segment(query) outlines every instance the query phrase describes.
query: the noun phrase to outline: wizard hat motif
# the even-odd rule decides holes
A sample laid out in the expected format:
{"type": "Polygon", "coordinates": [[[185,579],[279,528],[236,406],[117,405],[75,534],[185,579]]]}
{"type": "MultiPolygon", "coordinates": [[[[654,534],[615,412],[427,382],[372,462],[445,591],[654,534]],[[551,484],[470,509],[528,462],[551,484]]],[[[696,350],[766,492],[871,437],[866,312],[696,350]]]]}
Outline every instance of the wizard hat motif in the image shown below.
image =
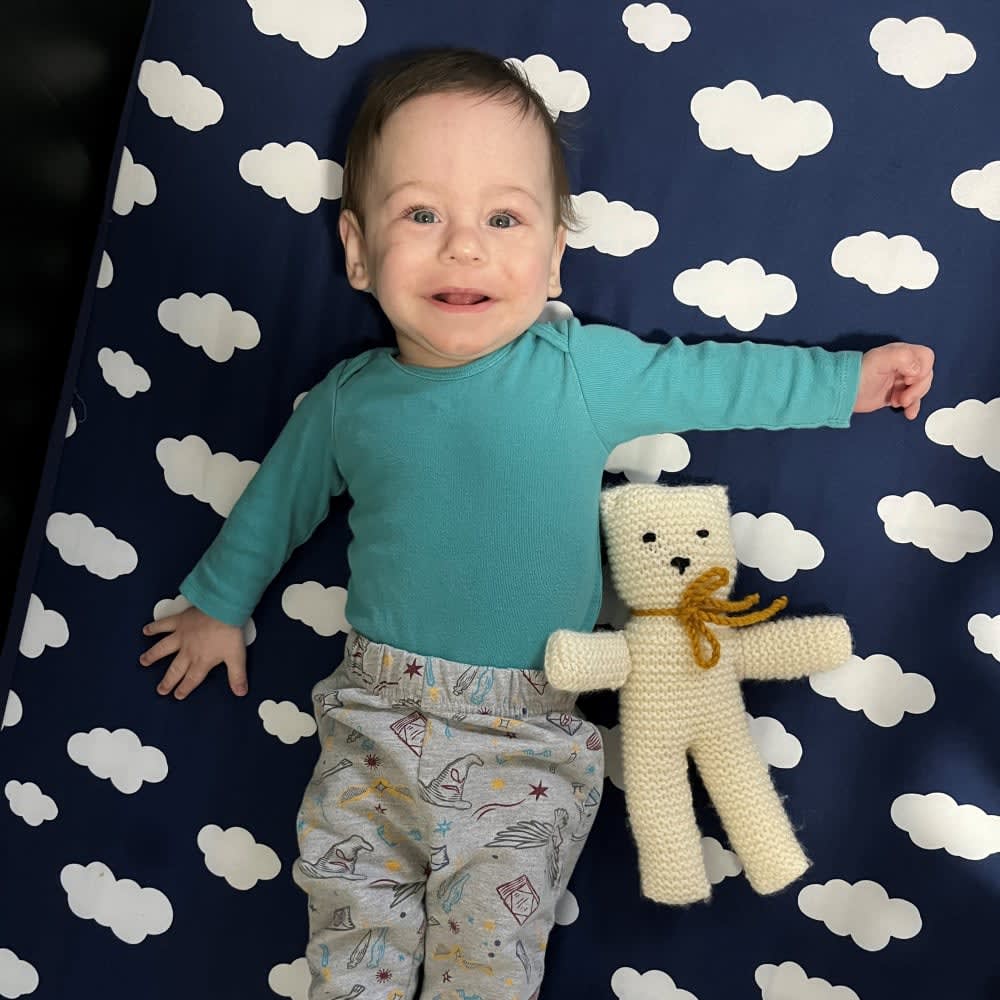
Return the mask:
{"type": "Polygon", "coordinates": [[[464,786],[469,770],[472,766],[485,766],[483,761],[477,754],[468,754],[454,760],[441,770],[439,774],[427,784],[423,780],[419,781],[421,798],[430,803],[444,807],[465,810],[471,808],[472,803],[463,799],[464,786]]]}
{"type": "Polygon", "coordinates": [[[315,878],[341,878],[351,880],[363,879],[365,875],[354,872],[359,853],[363,850],[373,852],[373,846],[359,835],[354,835],[331,846],[327,852],[314,863],[299,858],[299,866],[304,873],[315,878]]]}

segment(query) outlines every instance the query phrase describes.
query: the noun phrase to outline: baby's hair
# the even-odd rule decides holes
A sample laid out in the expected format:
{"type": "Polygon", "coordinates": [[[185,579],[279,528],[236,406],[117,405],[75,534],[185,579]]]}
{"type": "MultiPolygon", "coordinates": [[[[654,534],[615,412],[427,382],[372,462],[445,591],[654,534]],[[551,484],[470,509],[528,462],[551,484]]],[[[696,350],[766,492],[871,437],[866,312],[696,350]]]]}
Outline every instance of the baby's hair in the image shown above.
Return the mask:
{"type": "Polygon", "coordinates": [[[385,123],[394,112],[410,99],[436,93],[463,93],[489,100],[498,100],[516,106],[523,116],[533,115],[543,124],[549,141],[550,162],[555,200],[555,217],[571,230],[580,228],[580,220],[573,208],[564,152],[564,137],[542,97],[532,88],[522,71],[493,55],[476,50],[459,48],[439,48],[419,51],[381,63],[370,85],[349,135],[344,167],[341,210],[352,210],[363,230],[364,224],[363,204],[367,179],[371,177],[375,148],[385,123]]]}

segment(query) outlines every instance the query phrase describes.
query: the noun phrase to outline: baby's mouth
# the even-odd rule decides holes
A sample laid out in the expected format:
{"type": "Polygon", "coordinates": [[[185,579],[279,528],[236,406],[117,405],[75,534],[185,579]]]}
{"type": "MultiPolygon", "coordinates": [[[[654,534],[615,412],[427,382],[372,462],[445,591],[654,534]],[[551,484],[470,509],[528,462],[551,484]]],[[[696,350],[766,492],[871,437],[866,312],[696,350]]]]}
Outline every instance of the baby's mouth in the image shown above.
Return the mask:
{"type": "Polygon", "coordinates": [[[489,296],[476,292],[440,292],[435,294],[431,297],[437,300],[452,305],[474,305],[488,300],[489,296]]]}

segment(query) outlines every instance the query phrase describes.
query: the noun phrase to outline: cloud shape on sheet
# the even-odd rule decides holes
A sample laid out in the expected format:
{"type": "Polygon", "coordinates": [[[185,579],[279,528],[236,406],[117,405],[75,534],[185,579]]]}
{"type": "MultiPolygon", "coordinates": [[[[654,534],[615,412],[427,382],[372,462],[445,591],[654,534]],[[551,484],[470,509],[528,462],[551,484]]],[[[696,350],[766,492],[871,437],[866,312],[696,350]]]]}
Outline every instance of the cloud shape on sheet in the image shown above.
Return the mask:
{"type": "Polygon", "coordinates": [[[707,875],[712,885],[716,885],[722,882],[728,877],[735,877],[743,871],[743,866],[737,854],[726,848],[714,837],[701,837],[702,854],[707,875]]]}
{"type": "Polygon", "coordinates": [[[288,964],[279,964],[272,967],[268,975],[268,984],[270,988],[276,995],[294,1000],[307,1000],[311,981],[311,975],[306,958],[301,957],[288,964]]]}
{"type": "Polygon", "coordinates": [[[346,588],[337,586],[325,587],[317,581],[309,581],[286,587],[282,594],[281,603],[282,609],[289,618],[307,625],[319,635],[326,637],[349,631],[350,626],[344,614],[347,596],[346,588]]]}
{"type": "Polygon", "coordinates": [[[751,156],[757,164],[771,171],[783,171],[794,165],[800,157],[816,154],[827,146],[833,134],[833,121],[827,109],[817,101],[807,100],[795,102],[786,96],[777,94],[762,98],[757,88],[747,80],[737,80],[729,83],[725,88],[705,87],[696,92],[690,103],[691,114],[699,125],[699,136],[704,145],[713,150],[733,149],[737,153],[751,156]]]}
{"type": "Polygon", "coordinates": [[[676,472],[688,467],[691,456],[687,443],[681,436],[671,433],[639,436],[615,447],[609,455],[604,468],[608,473],[624,473],[629,482],[656,483],[663,471],[676,472]]]}
{"type": "Polygon", "coordinates": [[[669,7],[659,1],[645,5],[638,3],[630,3],[622,13],[622,21],[628,30],[630,40],[645,47],[652,52],[663,52],[673,44],[686,40],[691,35],[691,24],[682,14],[672,13],[669,7]]]}
{"type": "Polygon", "coordinates": [[[872,28],[869,38],[870,45],[878,55],[878,65],[888,74],[902,76],[907,83],[916,88],[923,89],[931,88],[942,82],[947,75],[965,73],[976,61],[976,51],[970,40],[961,34],[948,32],[936,18],[921,16],[906,22],[894,17],[882,19],[872,28]]]}
{"type": "Polygon", "coordinates": [[[113,388],[124,398],[131,399],[138,393],[148,391],[152,385],[147,369],[136,363],[127,351],[117,351],[104,347],[99,350],[97,358],[104,381],[113,388]]]}
{"type": "Polygon", "coordinates": [[[311,0],[246,0],[253,11],[253,23],[261,33],[270,36],[279,35],[285,39],[296,43],[309,55],[318,59],[330,58],[340,47],[354,44],[363,36],[367,23],[365,8],[359,0],[326,0],[322,4],[311,0]]]}
{"type": "Polygon", "coordinates": [[[944,849],[950,855],[968,860],[981,860],[1000,852],[1000,816],[988,814],[979,807],[971,804],[959,805],[948,793],[934,792],[927,794],[907,793],[899,796],[891,803],[890,814],[893,823],[908,834],[915,845],[926,850],[944,849]]]}
{"type": "Polygon", "coordinates": [[[155,888],[140,886],[131,879],[117,879],[111,869],[102,862],[94,861],[85,866],[74,863],[68,864],[61,869],[60,878],[71,912],[83,919],[91,919],[108,928],[121,940],[129,944],[140,944],[147,936],[162,934],[170,927],[173,919],[172,905],[166,895],[155,888]]]}
{"type": "Polygon", "coordinates": [[[281,864],[277,854],[267,845],[257,843],[251,833],[243,827],[234,826],[224,830],[216,825],[206,825],[198,832],[197,843],[203,853],[205,864],[209,871],[225,880],[235,889],[248,890],[254,887],[258,881],[272,879],[280,873],[281,864]]]}
{"type": "Polygon", "coordinates": [[[82,566],[95,575],[107,580],[131,573],[138,564],[138,554],[130,544],[115,537],[108,529],[96,526],[87,516],[81,513],[67,514],[60,511],[50,515],[46,523],[46,538],[56,548],[64,562],[72,566],[82,566]]]}
{"type": "Polygon", "coordinates": [[[1000,221],[1000,159],[988,163],[981,169],[970,169],[957,176],[953,182],[951,189],[951,197],[959,206],[978,210],[986,218],[992,221],[1000,221]]]}
{"type": "Polygon", "coordinates": [[[504,63],[520,71],[528,80],[533,89],[541,95],[554,121],[563,112],[575,112],[586,106],[590,98],[590,91],[588,81],[584,75],[574,70],[560,70],[556,61],[546,54],[539,53],[530,56],[523,62],[516,58],[507,58],[504,63]]]}
{"type": "Polygon", "coordinates": [[[868,231],[862,234],[845,237],[837,243],[831,255],[831,265],[839,276],[853,278],[877,294],[890,294],[902,288],[920,290],[928,288],[937,277],[939,268],[936,256],[923,249],[919,241],[911,236],[903,234],[890,237],[878,231],[868,231]]]}
{"type": "Polygon", "coordinates": [[[36,968],[28,962],[19,958],[17,954],[4,946],[0,951],[0,986],[3,990],[2,996],[11,1000],[22,997],[34,992],[37,988],[40,981],[36,968]]]}
{"type": "Polygon", "coordinates": [[[730,524],[737,558],[740,563],[757,569],[770,580],[782,582],[791,578],[799,571],[815,569],[823,560],[826,553],[816,536],[804,530],[796,529],[788,517],[776,512],[769,512],[757,517],[747,512],[739,512],[731,515],[730,524]]]}
{"type": "Polygon", "coordinates": [[[750,258],[738,258],[729,263],[719,260],[711,260],[700,267],[683,271],[674,279],[673,292],[680,303],[696,307],[705,314],[714,318],[724,317],[736,329],[745,332],[757,329],[767,315],[784,315],[793,308],[797,300],[796,288],[790,277],[777,273],[767,274],[759,262],[750,258]]]}
{"type": "Polygon", "coordinates": [[[152,112],[162,118],[169,118],[179,125],[195,133],[221,120],[223,113],[223,102],[218,92],[204,85],[194,76],[182,74],[177,65],[170,61],[158,62],[147,58],[141,64],[137,82],[138,89],[147,100],[152,112]]]}
{"type": "Polygon", "coordinates": [[[968,632],[973,638],[976,648],[980,651],[993,656],[996,660],[1000,661],[1000,615],[991,617],[983,613],[973,615],[967,623],[968,632]]]}
{"type": "Polygon", "coordinates": [[[112,205],[113,213],[123,216],[130,215],[136,204],[147,206],[153,203],[157,192],[154,174],[145,166],[135,162],[128,147],[123,147],[112,205]]]}
{"type": "Polygon", "coordinates": [[[941,408],[933,412],[927,417],[924,427],[926,436],[935,443],[952,447],[962,456],[968,458],[982,458],[990,468],[1000,472],[1000,396],[985,403],[977,399],[966,399],[953,408],[941,408]]]}
{"type": "Polygon", "coordinates": [[[911,491],[904,496],[890,495],[882,498],[877,504],[877,513],[883,522],[886,535],[894,542],[912,544],[919,548],[929,550],[932,555],[944,562],[957,562],[969,554],[980,552],[989,546],[994,535],[990,521],[980,512],[975,510],[960,510],[952,504],[935,505],[929,496],[919,491],[911,491]]]}
{"type": "Polygon", "coordinates": [[[85,767],[96,777],[110,780],[117,790],[126,794],[132,794],[139,790],[144,782],[157,783],[163,781],[168,772],[167,758],[157,747],[143,745],[138,737],[132,730],[121,728],[111,732],[101,726],[86,732],[78,732],[71,736],[67,743],[67,753],[74,762],[85,767]]]}
{"type": "Polygon", "coordinates": [[[114,270],[112,260],[106,251],[102,251],[101,261],[96,285],[99,290],[108,287],[112,282],[114,274],[114,270]]]}
{"type": "Polygon", "coordinates": [[[810,978],[802,967],[795,962],[787,961],[778,966],[771,964],[761,964],[755,971],[755,981],[761,991],[761,1000],[787,1000],[791,998],[798,1000],[860,1000],[857,993],[848,987],[840,985],[834,986],[826,980],[819,978],[810,978]]]}
{"type": "Polygon", "coordinates": [[[42,655],[46,648],[62,648],[69,640],[69,629],[65,618],[58,612],[46,609],[37,595],[31,593],[29,603],[19,645],[19,653],[28,658],[35,659],[42,655]]]}
{"type": "Polygon", "coordinates": [[[20,698],[12,688],[8,693],[0,725],[0,729],[10,728],[18,724],[23,717],[23,705],[20,698]]]}
{"type": "Polygon", "coordinates": [[[178,336],[188,346],[202,349],[211,360],[221,363],[230,360],[237,349],[248,350],[257,346],[261,339],[261,331],[255,318],[249,313],[242,310],[234,310],[226,297],[213,292],[200,296],[192,292],[185,292],[178,298],[168,298],[161,301],[157,309],[157,318],[163,329],[178,336]]]}
{"type": "Polygon", "coordinates": [[[934,687],[928,678],[918,673],[905,673],[895,659],[884,654],[874,654],[863,659],[854,654],[842,665],[830,671],[809,676],[809,682],[813,690],[822,696],[832,698],[842,707],[852,712],[861,711],[874,724],[884,728],[897,726],[906,714],[924,714],[932,708],[936,699],[934,687]]]}
{"type": "Polygon", "coordinates": [[[746,713],[751,736],[763,760],[770,766],[788,769],[797,766],[802,756],[802,744],[793,734],[789,733],[780,721],[772,717],[766,716],[754,717],[746,713]]]}
{"type": "Polygon", "coordinates": [[[239,174],[246,182],[257,187],[276,200],[285,200],[290,207],[301,214],[308,214],[316,210],[323,200],[334,200],[342,196],[343,167],[334,160],[319,158],[313,148],[305,142],[295,141],[285,146],[273,141],[258,149],[252,149],[243,153],[239,161],[239,174]]]}
{"type": "Polygon", "coordinates": [[[258,709],[258,714],[262,721],[264,730],[287,745],[292,745],[301,739],[314,735],[317,729],[314,717],[301,711],[293,701],[276,702],[269,699],[262,702],[258,709]]]}
{"type": "Polygon", "coordinates": [[[905,899],[891,898],[880,883],[865,879],[853,884],[840,879],[833,879],[823,884],[809,884],[798,893],[798,905],[801,912],[808,917],[821,922],[833,933],[839,936],[848,936],[862,949],[872,952],[884,949],[893,938],[905,940],[915,937],[922,929],[922,919],[917,907],[905,899]]]}
{"type": "Polygon", "coordinates": [[[212,453],[206,442],[198,436],[189,435],[182,439],[164,438],[156,445],[156,458],[163,470],[165,483],[175,493],[182,496],[194,496],[224,517],[228,516],[233,506],[259,468],[259,463],[247,460],[242,462],[228,452],[212,453]]]}
{"type": "MultiPolygon", "coordinates": [[[[31,826],[36,827],[47,821],[52,820],[58,815],[58,809],[54,800],[42,792],[38,785],[32,782],[21,782],[11,779],[5,784],[4,791],[12,812],[31,826]]],[[[0,996],[6,995],[2,992],[3,982],[0,978],[0,996]]]]}
{"type": "Polygon", "coordinates": [[[596,191],[587,191],[577,195],[572,195],[571,200],[581,222],[581,230],[567,233],[567,245],[575,249],[593,248],[602,253],[618,257],[624,257],[652,244],[658,236],[659,226],[654,216],[647,212],[635,209],[624,201],[608,201],[604,195],[596,191]]]}
{"type": "Polygon", "coordinates": [[[567,926],[572,924],[578,919],[580,912],[580,908],[577,898],[574,893],[567,889],[561,895],[556,905],[555,912],[555,922],[561,926],[567,926]]]}
{"type": "Polygon", "coordinates": [[[630,967],[619,967],[612,976],[610,983],[612,991],[619,1000],[699,1000],[694,994],[677,986],[669,975],[661,970],[650,970],[642,974],[630,967]]]}

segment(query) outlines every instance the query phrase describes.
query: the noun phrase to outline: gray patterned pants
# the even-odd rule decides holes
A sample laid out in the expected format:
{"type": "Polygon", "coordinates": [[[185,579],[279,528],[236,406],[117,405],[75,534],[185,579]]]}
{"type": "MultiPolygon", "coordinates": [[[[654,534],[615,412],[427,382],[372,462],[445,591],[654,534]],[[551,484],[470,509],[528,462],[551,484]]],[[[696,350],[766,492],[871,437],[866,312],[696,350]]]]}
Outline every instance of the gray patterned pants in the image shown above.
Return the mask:
{"type": "Polygon", "coordinates": [[[602,788],[603,752],[598,731],[574,713],[575,696],[550,687],[541,671],[472,666],[408,653],[350,633],[342,665],[312,690],[322,752],[303,800],[298,822],[299,854],[293,878],[309,895],[310,939],[306,952],[312,975],[311,1000],[410,1000],[418,995],[423,1000],[528,1000],[537,996],[543,974],[544,954],[555,911],[597,812],[602,788]]]}

